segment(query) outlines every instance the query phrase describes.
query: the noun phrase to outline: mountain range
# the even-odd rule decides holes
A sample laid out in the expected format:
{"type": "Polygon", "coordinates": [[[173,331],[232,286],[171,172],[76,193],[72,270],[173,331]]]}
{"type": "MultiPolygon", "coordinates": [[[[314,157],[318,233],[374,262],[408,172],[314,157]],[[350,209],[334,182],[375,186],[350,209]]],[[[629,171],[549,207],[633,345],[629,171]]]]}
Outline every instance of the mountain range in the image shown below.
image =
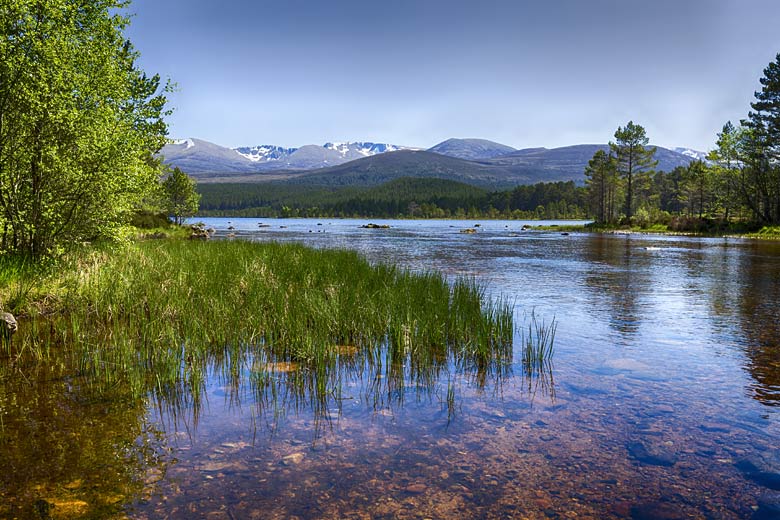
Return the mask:
{"type": "MultiPolygon", "coordinates": [[[[424,177],[449,179],[489,188],[499,188],[539,182],[570,181],[583,182],[585,166],[598,149],[608,150],[607,144],[585,144],[554,148],[535,148],[519,149],[482,139],[448,139],[426,150],[384,143],[362,142],[345,142],[287,148],[274,145],[264,145],[231,149],[198,139],[190,138],[169,143],[159,152],[168,165],[177,166],[200,182],[262,182],[276,180],[327,186],[371,186],[402,177],[424,177]]],[[[656,158],[659,162],[658,169],[668,171],[704,157],[704,153],[684,148],[669,149],[657,147],[656,158]]]]}

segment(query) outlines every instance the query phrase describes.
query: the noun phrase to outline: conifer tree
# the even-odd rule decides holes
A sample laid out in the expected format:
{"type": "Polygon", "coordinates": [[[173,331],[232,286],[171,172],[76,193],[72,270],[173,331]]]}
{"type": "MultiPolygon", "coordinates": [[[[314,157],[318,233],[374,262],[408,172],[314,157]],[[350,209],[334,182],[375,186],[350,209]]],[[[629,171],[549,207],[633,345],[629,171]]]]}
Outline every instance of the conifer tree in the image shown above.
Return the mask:
{"type": "Polygon", "coordinates": [[[647,181],[649,176],[658,163],[654,158],[656,147],[647,147],[649,141],[644,128],[629,121],[625,127],[619,127],[614,135],[616,141],[609,143],[610,148],[616,159],[618,174],[627,181],[625,186],[626,192],[625,213],[626,219],[630,225],[636,203],[634,196],[637,190],[637,184],[641,184],[647,181]]]}
{"type": "Polygon", "coordinates": [[[764,76],[759,80],[762,85],[762,90],[754,93],[756,100],[751,105],[752,110],[748,115],[748,120],[742,123],[747,127],[755,130],[766,148],[767,152],[773,160],[780,161],[780,54],[778,54],[775,61],[770,63],[764,70],[764,76]]]}
{"type": "Polygon", "coordinates": [[[747,130],[744,137],[745,162],[746,166],[743,171],[747,173],[747,184],[750,188],[748,204],[760,222],[771,224],[780,223],[780,53],[764,70],[764,76],[759,80],[762,85],[761,91],[755,92],[756,101],[750,104],[753,111],[749,112],[747,120],[741,121],[747,130]]]}
{"type": "Polygon", "coordinates": [[[597,223],[608,223],[614,220],[614,203],[617,191],[617,178],[614,157],[603,150],[598,150],[590,160],[585,170],[589,209],[597,223]]]}

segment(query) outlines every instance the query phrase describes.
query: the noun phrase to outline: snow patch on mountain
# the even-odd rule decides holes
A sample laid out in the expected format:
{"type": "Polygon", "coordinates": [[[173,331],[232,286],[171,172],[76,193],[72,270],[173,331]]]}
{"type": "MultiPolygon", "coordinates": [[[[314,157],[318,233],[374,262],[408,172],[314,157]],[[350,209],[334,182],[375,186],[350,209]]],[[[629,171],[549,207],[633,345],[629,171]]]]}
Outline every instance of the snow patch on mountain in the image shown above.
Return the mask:
{"type": "Polygon", "coordinates": [[[687,148],[677,147],[672,150],[681,154],[691,158],[695,160],[700,160],[704,161],[707,160],[707,152],[703,152],[687,148]]]}
{"type": "Polygon", "coordinates": [[[260,146],[244,147],[235,148],[234,150],[244,157],[253,162],[262,162],[277,161],[285,159],[297,150],[297,148],[286,148],[274,145],[258,145],[260,146]]]}
{"type": "Polygon", "coordinates": [[[273,145],[262,145],[233,148],[236,152],[261,168],[268,169],[290,168],[292,169],[321,167],[340,164],[350,161],[383,153],[405,149],[405,147],[384,143],[362,142],[327,142],[321,146],[315,145],[307,145],[297,148],[289,148],[273,145]]]}
{"type": "Polygon", "coordinates": [[[184,150],[189,149],[195,146],[193,139],[189,138],[188,139],[184,139],[172,140],[170,144],[178,146],[184,146],[184,150]]]}

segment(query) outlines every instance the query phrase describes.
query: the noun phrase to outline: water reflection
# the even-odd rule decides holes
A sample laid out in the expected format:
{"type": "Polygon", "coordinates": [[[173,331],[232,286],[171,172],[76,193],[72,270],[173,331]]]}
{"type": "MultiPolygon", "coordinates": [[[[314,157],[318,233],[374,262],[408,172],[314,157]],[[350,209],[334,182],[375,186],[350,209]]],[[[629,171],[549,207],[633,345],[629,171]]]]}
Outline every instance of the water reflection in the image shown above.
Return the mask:
{"type": "MultiPolygon", "coordinates": [[[[742,330],[747,340],[744,349],[748,361],[746,368],[756,383],[750,389],[755,399],[769,406],[780,406],[780,283],[777,270],[772,268],[778,256],[769,257],[765,248],[754,248],[754,254],[747,257],[740,270],[739,302],[738,307],[742,330]]],[[[780,247],[775,247],[774,253],[780,256],[780,247]]]]}
{"type": "Polygon", "coordinates": [[[170,454],[165,435],[149,419],[148,401],[131,396],[120,386],[110,386],[76,375],[61,364],[56,356],[43,363],[29,365],[0,360],[0,460],[2,464],[0,475],[0,516],[7,518],[71,518],[80,517],[103,518],[119,513],[127,501],[150,495],[156,482],[164,478],[170,454]]]}
{"type": "Polygon", "coordinates": [[[639,299],[642,293],[636,288],[647,283],[646,264],[638,254],[630,236],[616,237],[594,235],[588,237],[582,251],[584,259],[590,267],[585,277],[585,287],[589,289],[589,295],[592,301],[591,312],[595,313],[594,318],[599,320],[603,319],[601,313],[606,312],[609,317],[609,326],[622,335],[630,336],[638,332],[643,313],[639,299]]]}
{"type": "MultiPolygon", "coordinates": [[[[167,443],[181,433],[191,440],[197,438],[203,413],[211,414],[214,407],[228,416],[250,413],[252,428],[250,445],[255,445],[259,438],[283,433],[279,425],[290,419],[307,421],[308,442],[313,446],[347,415],[361,414],[357,404],[370,414],[401,414],[405,406],[432,405],[443,411],[438,419],[445,429],[459,416],[463,389],[498,396],[513,373],[511,354],[491,360],[440,352],[425,359],[386,345],[378,349],[361,349],[351,346],[340,347],[334,362],[315,365],[279,360],[256,345],[230,346],[210,350],[207,358],[187,359],[173,385],[156,383],[154,364],[146,364],[147,375],[120,365],[103,365],[98,374],[80,372],[73,363],[87,354],[74,345],[50,350],[45,360],[33,360],[18,352],[0,362],[0,457],[6,470],[0,477],[3,516],[46,517],[57,508],[59,517],[108,516],[129,503],[144,504],[176,458],[167,443]]],[[[544,393],[550,388],[551,372],[527,373],[529,392],[544,393]]],[[[41,325],[20,331],[19,342],[30,341],[29,336],[49,327],[41,325]]]]}

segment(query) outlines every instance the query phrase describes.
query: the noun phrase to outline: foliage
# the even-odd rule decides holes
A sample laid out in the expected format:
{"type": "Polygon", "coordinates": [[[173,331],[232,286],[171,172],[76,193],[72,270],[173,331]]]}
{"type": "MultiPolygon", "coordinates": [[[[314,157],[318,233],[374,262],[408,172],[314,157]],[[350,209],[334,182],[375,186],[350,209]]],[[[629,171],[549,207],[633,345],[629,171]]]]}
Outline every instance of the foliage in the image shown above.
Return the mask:
{"type": "Polygon", "coordinates": [[[657,148],[647,146],[649,141],[644,128],[629,121],[625,127],[618,127],[614,135],[615,141],[609,143],[610,149],[615,158],[617,172],[625,181],[625,212],[626,218],[630,225],[637,203],[635,196],[647,187],[649,176],[658,163],[654,158],[657,148]]]}
{"type": "Polygon", "coordinates": [[[199,214],[205,216],[290,217],[351,217],[355,216],[382,218],[585,218],[584,190],[573,182],[540,183],[533,185],[519,186],[512,190],[489,193],[477,187],[449,180],[425,178],[401,178],[376,187],[364,188],[319,188],[277,183],[249,184],[201,184],[196,187],[202,196],[199,214]]]}
{"type": "Polygon", "coordinates": [[[761,91],[755,92],[756,101],[750,103],[753,110],[749,112],[747,120],[742,124],[752,130],[759,145],[769,157],[775,161],[780,161],[780,53],[778,53],[774,62],[770,62],[764,71],[764,76],[759,80],[762,86],[761,91]]]}
{"type": "Polygon", "coordinates": [[[0,249],[41,257],[55,252],[70,244],[112,234],[133,209],[135,204],[156,182],[159,166],[150,156],[163,146],[167,127],[164,121],[167,86],[162,85],[158,76],[149,77],[135,65],[137,54],[122,34],[129,21],[120,11],[127,3],[120,0],[49,1],[9,0],[0,9],[0,168],[0,249]]]}
{"type": "Polygon", "coordinates": [[[738,134],[739,142],[737,147],[741,164],[738,183],[738,187],[744,203],[750,210],[754,218],[762,224],[780,224],[780,53],[775,61],[770,63],[764,71],[764,75],[760,80],[762,90],[754,93],[757,100],[753,102],[747,119],[742,121],[743,130],[738,134]]]}
{"type": "Polygon", "coordinates": [[[588,200],[588,208],[590,213],[598,223],[614,223],[617,219],[617,199],[620,193],[620,185],[615,157],[612,153],[608,154],[602,150],[598,150],[588,164],[585,171],[588,200]]]}
{"type": "Polygon", "coordinates": [[[189,176],[176,167],[168,175],[162,183],[162,187],[165,197],[165,205],[169,215],[172,215],[176,224],[181,225],[185,219],[194,215],[197,213],[200,199],[200,195],[196,192],[195,183],[189,176]]]}

